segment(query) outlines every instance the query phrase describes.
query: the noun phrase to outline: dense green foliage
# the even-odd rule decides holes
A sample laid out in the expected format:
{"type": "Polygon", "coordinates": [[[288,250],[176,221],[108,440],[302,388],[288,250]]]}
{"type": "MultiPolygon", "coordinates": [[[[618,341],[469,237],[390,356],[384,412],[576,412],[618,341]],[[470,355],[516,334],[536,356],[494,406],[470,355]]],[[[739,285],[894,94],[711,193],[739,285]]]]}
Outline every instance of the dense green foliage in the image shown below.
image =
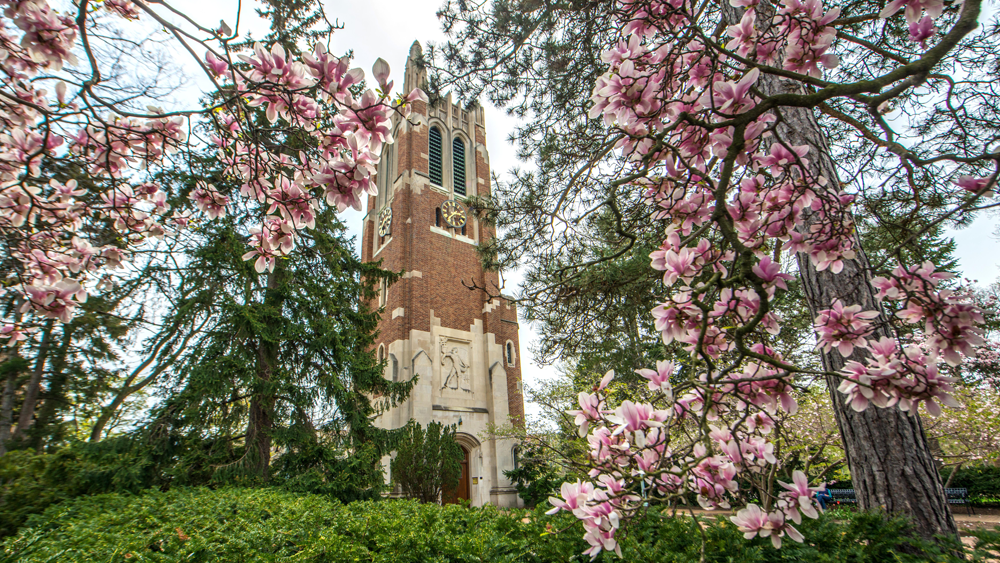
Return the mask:
{"type": "Polygon", "coordinates": [[[504,475],[514,483],[519,496],[530,509],[545,503],[549,497],[555,495],[566,478],[560,468],[547,457],[542,445],[535,441],[525,440],[520,443],[517,468],[504,472],[504,475]]]}
{"type": "MultiPolygon", "coordinates": [[[[302,495],[271,489],[209,489],[200,488],[132,495],[103,495],[80,498],[53,507],[6,544],[0,562],[39,562],[52,560],[124,562],[129,561],[179,562],[184,561],[241,562],[245,561],[370,562],[400,563],[435,562],[588,562],[578,523],[570,515],[545,516],[540,508],[534,512],[426,504],[409,501],[362,502],[343,505],[316,495],[302,495]]],[[[701,560],[704,537],[704,562],[772,563],[798,561],[825,562],[958,562],[939,546],[917,543],[906,554],[897,548],[906,523],[870,514],[828,516],[802,525],[808,541],[802,545],[787,540],[781,550],[774,550],[766,539],[747,540],[723,517],[701,529],[685,516],[673,519],[651,512],[635,524],[623,542],[623,559],[605,553],[597,560],[690,563],[701,560]]],[[[1000,532],[980,533],[982,551],[974,560],[985,561],[986,549],[1000,548],[1000,532]]]]}
{"type": "MultiPolygon", "coordinates": [[[[967,488],[971,499],[974,503],[1000,505],[1000,466],[975,466],[963,467],[958,470],[950,482],[949,487],[954,488],[967,488]]],[[[951,475],[952,468],[942,469],[942,478],[946,483],[951,475]]]]}
{"type": "MultiPolygon", "coordinates": [[[[969,503],[974,507],[1000,507],[1000,467],[990,466],[971,466],[960,468],[952,479],[951,474],[954,468],[948,467],[941,470],[942,483],[948,483],[948,488],[967,488],[969,496],[969,503]]],[[[849,479],[838,480],[828,487],[832,489],[848,489],[853,488],[853,482],[849,479]]],[[[964,510],[959,505],[955,510],[964,510]]]]}
{"type": "Polygon", "coordinates": [[[417,499],[423,502],[437,502],[458,486],[461,475],[461,463],[465,455],[462,448],[455,440],[456,427],[444,425],[432,420],[425,429],[413,422],[404,429],[404,434],[398,444],[396,457],[391,461],[391,473],[393,482],[400,487],[405,497],[417,499]]]}
{"type": "Polygon", "coordinates": [[[75,441],[52,454],[21,450],[10,452],[0,458],[0,537],[11,535],[32,515],[41,512],[51,505],[78,496],[113,492],[134,493],[155,486],[164,486],[172,479],[161,471],[166,464],[158,466],[156,456],[126,435],[94,443],[75,441]]]}

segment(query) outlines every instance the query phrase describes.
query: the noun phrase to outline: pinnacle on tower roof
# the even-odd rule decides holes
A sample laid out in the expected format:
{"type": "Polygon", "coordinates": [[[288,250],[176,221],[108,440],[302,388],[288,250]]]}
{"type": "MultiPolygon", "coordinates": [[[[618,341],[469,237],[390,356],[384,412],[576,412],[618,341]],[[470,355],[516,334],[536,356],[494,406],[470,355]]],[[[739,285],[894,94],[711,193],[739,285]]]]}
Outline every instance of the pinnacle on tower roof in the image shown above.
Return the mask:
{"type": "Polygon", "coordinates": [[[415,40],[411,46],[405,68],[404,83],[404,90],[408,92],[415,88],[424,87],[427,79],[427,72],[422,63],[417,64],[422,58],[422,48],[419,41],[415,40]]]}

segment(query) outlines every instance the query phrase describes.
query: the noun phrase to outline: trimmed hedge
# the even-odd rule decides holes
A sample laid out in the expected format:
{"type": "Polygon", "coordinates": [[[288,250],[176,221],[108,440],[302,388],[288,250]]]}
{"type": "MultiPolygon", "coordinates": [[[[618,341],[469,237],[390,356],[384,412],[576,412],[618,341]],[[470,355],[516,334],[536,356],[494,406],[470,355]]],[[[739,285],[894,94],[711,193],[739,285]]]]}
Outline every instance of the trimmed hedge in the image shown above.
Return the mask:
{"type": "MultiPolygon", "coordinates": [[[[961,468],[949,484],[949,488],[968,488],[970,502],[973,506],[994,507],[1000,506],[1000,467],[990,466],[971,466],[961,468]]],[[[827,486],[834,489],[847,489],[854,488],[851,479],[844,479],[827,486]]],[[[941,470],[942,483],[947,482],[953,468],[949,467],[941,470]]]]}
{"type": "MultiPolygon", "coordinates": [[[[130,495],[99,495],[69,500],[29,519],[29,526],[5,543],[0,562],[99,561],[111,563],[156,562],[371,562],[382,563],[495,562],[502,563],[586,562],[581,528],[571,515],[545,516],[540,508],[534,512],[420,504],[413,501],[358,502],[344,505],[317,495],[296,494],[276,489],[211,489],[199,488],[130,495]]],[[[827,516],[800,526],[808,541],[802,545],[787,540],[782,550],[774,550],[767,539],[746,540],[725,517],[702,529],[690,518],[666,518],[651,510],[623,539],[624,560],[657,563],[692,563],[700,560],[705,537],[705,562],[756,563],[799,562],[958,562],[938,546],[922,543],[897,551],[907,525],[898,519],[888,520],[877,514],[855,514],[840,523],[827,516]]],[[[982,553],[972,560],[983,561],[987,550],[1000,548],[1000,532],[982,533],[982,553]]],[[[614,555],[601,554],[599,561],[621,561],[614,555]]]]}
{"type": "MultiPolygon", "coordinates": [[[[971,503],[978,506],[1000,506],[1000,467],[992,466],[971,466],[960,468],[948,486],[952,488],[968,488],[971,503]]],[[[943,482],[947,482],[953,468],[945,468],[941,473],[943,482]]]]}

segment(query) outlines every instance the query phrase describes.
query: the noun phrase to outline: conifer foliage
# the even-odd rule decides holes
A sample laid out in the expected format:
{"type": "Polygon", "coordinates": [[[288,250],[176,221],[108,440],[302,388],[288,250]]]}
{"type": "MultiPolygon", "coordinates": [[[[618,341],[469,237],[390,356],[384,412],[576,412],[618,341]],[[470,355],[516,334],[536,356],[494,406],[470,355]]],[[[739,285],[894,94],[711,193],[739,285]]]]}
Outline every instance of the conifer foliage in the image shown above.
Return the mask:
{"type": "Polygon", "coordinates": [[[455,440],[455,426],[445,426],[439,422],[431,421],[425,429],[415,423],[405,427],[406,434],[398,443],[396,456],[391,463],[392,479],[406,497],[417,499],[425,503],[432,503],[445,500],[458,486],[461,475],[461,462],[464,456],[462,448],[455,440]]]}
{"type": "Polygon", "coordinates": [[[208,26],[164,3],[123,0],[66,4],[67,14],[43,0],[3,2],[0,121],[11,134],[0,135],[0,243],[4,251],[1,337],[11,353],[2,357],[4,384],[0,416],[0,447],[52,449],[87,436],[91,444],[73,444],[73,455],[93,456],[94,474],[128,475],[129,487],[218,482],[262,483],[274,480],[293,489],[327,492],[345,500],[378,496],[383,480],[377,460],[390,451],[397,433],[376,429],[373,418],[406,396],[412,383],[387,381],[372,349],[378,312],[372,309],[374,287],[395,277],[376,265],[360,263],[337,215],[376,191],[372,178],[383,146],[393,141],[388,127],[392,114],[408,115],[411,102],[427,99],[419,89],[392,100],[388,65],[379,58],[373,69],[377,92],[364,84],[364,72],[326,49],[337,26],[327,20],[321,2],[298,0],[267,0],[257,13],[271,23],[271,32],[259,42],[224,23],[208,26]],[[153,24],[159,39],[178,41],[213,85],[197,108],[170,112],[157,108],[137,109],[153,89],[121,86],[132,42],[109,28],[135,19],[153,24]],[[77,415],[73,438],[52,430],[71,407],[77,415]],[[127,434],[112,434],[128,405],[139,405],[127,434]],[[80,352],[80,341],[94,334],[105,339],[90,355],[80,352]],[[72,405],[58,405],[69,389],[92,394],[72,405]],[[102,47],[109,47],[121,57],[110,61],[102,47]]]}

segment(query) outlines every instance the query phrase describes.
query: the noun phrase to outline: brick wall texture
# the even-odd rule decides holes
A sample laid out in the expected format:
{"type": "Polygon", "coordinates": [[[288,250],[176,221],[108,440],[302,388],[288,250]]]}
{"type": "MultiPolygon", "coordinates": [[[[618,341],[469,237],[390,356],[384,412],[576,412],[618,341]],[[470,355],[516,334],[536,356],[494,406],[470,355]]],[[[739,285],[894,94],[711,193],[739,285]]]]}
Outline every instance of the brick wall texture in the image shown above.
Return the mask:
{"type": "MultiPolygon", "coordinates": [[[[458,129],[469,134],[474,127],[474,143],[466,148],[466,162],[475,157],[475,176],[470,194],[489,196],[490,180],[483,110],[477,106],[465,109],[454,106],[449,98],[430,105],[419,101],[414,104],[409,123],[397,123],[394,165],[385,172],[397,178],[385,198],[392,211],[391,236],[383,238],[378,236],[379,198],[369,197],[367,214],[364,220],[362,260],[381,260],[385,269],[404,272],[404,277],[388,288],[379,326],[379,336],[376,346],[408,338],[412,330],[431,332],[431,314],[445,327],[469,331],[477,320],[481,321],[484,333],[494,333],[498,345],[503,347],[506,361],[506,342],[513,342],[514,365],[505,365],[510,416],[512,421],[524,420],[516,305],[498,296],[499,274],[482,268],[474,242],[489,240],[495,233],[471,217],[467,220],[466,237],[460,237],[442,221],[440,231],[435,232],[436,210],[452,195],[430,187],[428,136],[432,119],[452,119],[458,129]],[[403,308],[403,315],[393,315],[398,308],[403,308]]],[[[409,64],[407,82],[411,82],[411,69],[409,64]]],[[[377,178],[380,189],[387,183],[377,178]]],[[[446,133],[444,143],[452,141],[446,133]]]]}

